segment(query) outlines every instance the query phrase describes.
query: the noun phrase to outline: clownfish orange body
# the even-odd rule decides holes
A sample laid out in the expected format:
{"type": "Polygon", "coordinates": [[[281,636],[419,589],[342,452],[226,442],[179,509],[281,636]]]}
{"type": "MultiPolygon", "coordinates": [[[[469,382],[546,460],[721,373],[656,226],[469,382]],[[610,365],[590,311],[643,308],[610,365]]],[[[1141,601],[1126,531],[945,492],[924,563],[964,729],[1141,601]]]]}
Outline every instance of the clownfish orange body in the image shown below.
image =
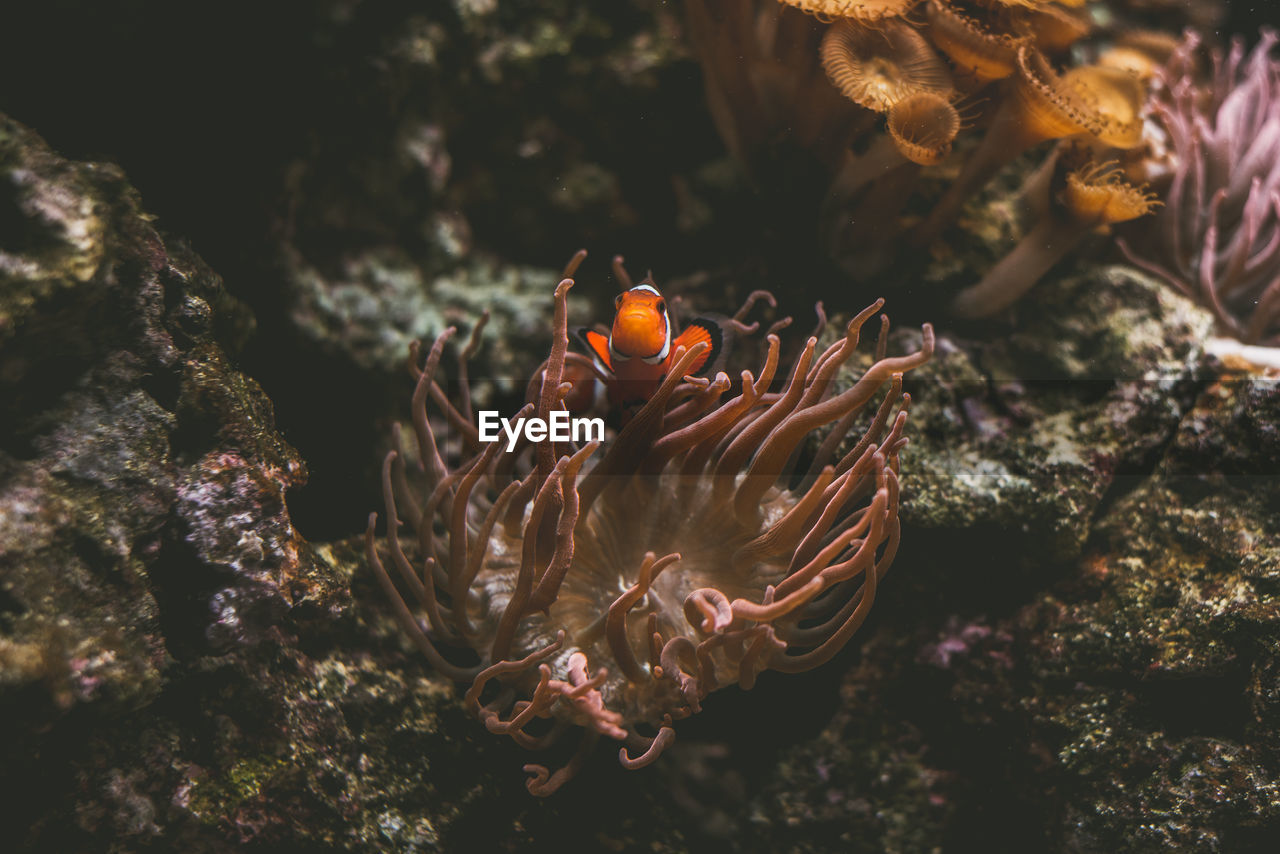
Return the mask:
{"type": "Polygon", "coordinates": [[[611,409],[630,415],[653,396],[675,362],[677,350],[682,346],[687,349],[702,341],[709,345],[693,364],[689,373],[694,374],[714,362],[722,347],[722,333],[718,323],[702,318],[695,319],[680,333],[675,335],[665,300],[651,281],[645,281],[619,295],[615,300],[616,314],[609,337],[592,330],[582,330],[579,334],[591,352],[612,377],[606,382],[608,401],[611,409]]]}

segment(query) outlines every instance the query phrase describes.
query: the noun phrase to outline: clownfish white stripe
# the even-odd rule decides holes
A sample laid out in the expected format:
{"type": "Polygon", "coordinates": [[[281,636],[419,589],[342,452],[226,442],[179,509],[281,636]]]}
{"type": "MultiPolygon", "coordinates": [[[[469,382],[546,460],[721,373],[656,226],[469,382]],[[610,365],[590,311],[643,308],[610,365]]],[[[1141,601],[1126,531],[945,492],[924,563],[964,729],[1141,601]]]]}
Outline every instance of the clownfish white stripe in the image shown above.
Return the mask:
{"type": "Polygon", "coordinates": [[[615,298],[616,314],[608,336],[587,328],[578,332],[588,350],[610,375],[606,383],[610,406],[620,411],[627,411],[648,399],[657,389],[669,371],[677,347],[691,347],[701,343],[707,348],[689,369],[690,374],[697,374],[705,365],[714,363],[720,351],[722,337],[719,325],[713,320],[698,317],[678,337],[674,334],[665,299],[653,284],[645,282],[623,292],[615,298]]]}

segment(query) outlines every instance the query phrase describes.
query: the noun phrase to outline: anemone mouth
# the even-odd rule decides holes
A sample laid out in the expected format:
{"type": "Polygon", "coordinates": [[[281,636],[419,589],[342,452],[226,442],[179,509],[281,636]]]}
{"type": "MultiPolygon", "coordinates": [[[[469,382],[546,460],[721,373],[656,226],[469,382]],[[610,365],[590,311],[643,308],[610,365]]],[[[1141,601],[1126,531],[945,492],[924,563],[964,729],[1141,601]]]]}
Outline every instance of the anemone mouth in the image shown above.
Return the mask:
{"type": "Polygon", "coordinates": [[[903,16],[912,10],[919,0],[780,0],[785,4],[797,8],[826,22],[842,19],[849,19],[870,23],[903,16]]]}
{"type": "Polygon", "coordinates": [[[1132,220],[1152,212],[1162,203],[1144,186],[1135,187],[1126,181],[1123,172],[1115,161],[1099,163],[1090,160],[1070,170],[1067,174],[1061,200],[1077,221],[1106,225],[1132,220]]]}
{"type": "Polygon", "coordinates": [[[896,103],[890,110],[887,123],[887,129],[897,148],[908,160],[921,165],[937,165],[948,155],[961,124],[960,117],[954,105],[946,98],[936,93],[926,92],[912,95],[896,103]]]}
{"type": "Polygon", "coordinates": [[[982,83],[1009,77],[1017,69],[1017,49],[1028,40],[1025,36],[1017,36],[992,30],[976,19],[969,17],[945,0],[929,0],[926,17],[932,42],[948,57],[958,70],[982,83]]]}
{"type": "Polygon", "coordinates": [[[878,112],[886,112],[897,102],[911,95],[926,91],[944,93],[952,91],[951,77],[944,64],[921,35],[909,26],[897,21],[889,21],[873,29],[848,20],[841,20],[832,25],[823,38],[821,50],[822,65],[831,81],[845,96],[862,106],[878,112]]]}

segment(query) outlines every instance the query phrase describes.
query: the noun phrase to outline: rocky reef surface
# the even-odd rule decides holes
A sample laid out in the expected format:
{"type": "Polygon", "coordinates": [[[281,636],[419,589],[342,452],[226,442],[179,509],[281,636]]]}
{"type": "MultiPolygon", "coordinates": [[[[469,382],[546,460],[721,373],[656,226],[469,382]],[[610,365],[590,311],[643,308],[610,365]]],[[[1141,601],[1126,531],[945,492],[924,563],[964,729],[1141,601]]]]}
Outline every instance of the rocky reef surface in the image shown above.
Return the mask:
{"type": "MultiPolygon", "coordinates": [[[[737,230],[764,207],[719,152],[674,15],[624,3],[609,12],[552,4],[534,14],[472,0],[430,13],[406,5],[377,15],[361,4],[322,3],[302,25],[324,58],[362,56],[368,65],[331,84],[338,117],[309,126],[310,142],[247,174],[273,182],[258,244],[238,255],[223,230],[157,191],[166,218],[153,219],[149,171],[63,157],[16,120],[0,119],[0,718],[8,722],[0,753],[0,833],[14,850],[456,850],[1047,851],[1268,850],[1280,826],[1280,386],[1274,377],[1205,356],[1209,315],[1128,267],[1083,261],[1057,268],[1008,322],[939,326],[936,358],[910,379],[912,443],[904,453],[904,544],[871,619],[849,649],[822,670],[714,693],[657,765],[626,773],[605,750],[555,798],[537,802],[523,788],[524,752],[465,715],[455,686],[433,674],[398,631],[351,535],[376,503],[379,437],[408,389],[399,361],[406,341],[490,308],[495,315],[474,369],[500,404],[540,357],[555,267],[583,242],[598,256],[579,291],[600,280],[610,251],[681,274],[686,299],[723,312],[753,286],[775,287],[796,314],[821,297],[833,313],[861,306],[820,263],[787,260],[787,223],[772,219],[745,257],[737,230]],[[372,74],[380,100],[346,102],[372,74]],[[227,279],[226,286],[182,238],[196,239],[227,279]],[[483,134],[461,105],[494,116],[483,134]]],[[[887,295],[896,321],[922,316],[906,288],[887,295]]],[[[606,309],[608,295],[581,294],[584,320],[606,309]]]]}

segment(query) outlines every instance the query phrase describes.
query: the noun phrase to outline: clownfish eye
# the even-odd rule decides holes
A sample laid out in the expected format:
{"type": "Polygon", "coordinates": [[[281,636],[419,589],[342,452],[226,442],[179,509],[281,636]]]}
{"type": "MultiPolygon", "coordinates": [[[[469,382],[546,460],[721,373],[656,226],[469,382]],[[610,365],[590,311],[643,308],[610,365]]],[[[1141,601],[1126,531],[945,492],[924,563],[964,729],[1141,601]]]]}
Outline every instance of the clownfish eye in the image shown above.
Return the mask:
{"type": "Polygon", "coordinates": [[[660,313],[665,314],[666,310],[666,306],[665,299],[660,298],[656,305],[656,310],[660,313]]]}

